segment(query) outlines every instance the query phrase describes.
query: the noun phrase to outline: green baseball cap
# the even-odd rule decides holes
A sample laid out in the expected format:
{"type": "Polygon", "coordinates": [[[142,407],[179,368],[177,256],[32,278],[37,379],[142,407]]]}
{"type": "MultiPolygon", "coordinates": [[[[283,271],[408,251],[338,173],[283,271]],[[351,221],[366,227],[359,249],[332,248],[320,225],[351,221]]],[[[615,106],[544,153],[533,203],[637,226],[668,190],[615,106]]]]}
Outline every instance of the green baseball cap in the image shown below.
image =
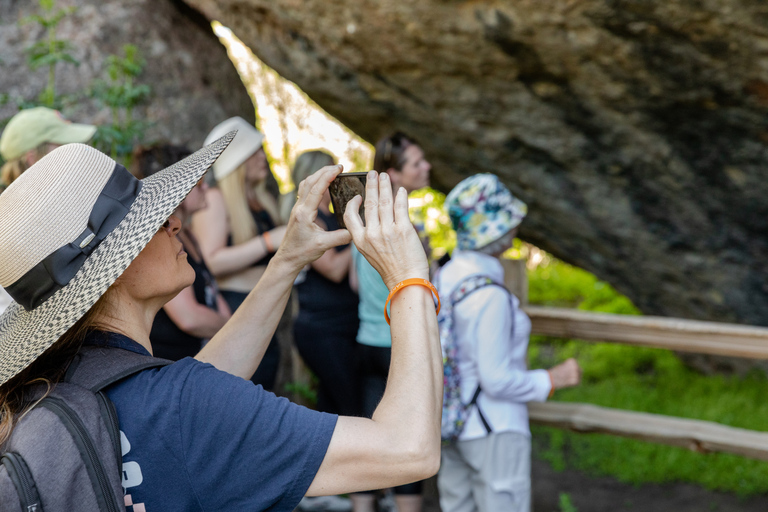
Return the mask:
{"type": "Polygon", "coordinates": [[[6,161],[15,160],[31,150],[44,143],[50,143],[63,145],[70,143],[87,143],[96,132],[97,126],[73,123],[65,119],[59,111],[44,107],[37,107],[23,110],[17,114],[11,119],[0,137],[0,153],[6,161]]]}

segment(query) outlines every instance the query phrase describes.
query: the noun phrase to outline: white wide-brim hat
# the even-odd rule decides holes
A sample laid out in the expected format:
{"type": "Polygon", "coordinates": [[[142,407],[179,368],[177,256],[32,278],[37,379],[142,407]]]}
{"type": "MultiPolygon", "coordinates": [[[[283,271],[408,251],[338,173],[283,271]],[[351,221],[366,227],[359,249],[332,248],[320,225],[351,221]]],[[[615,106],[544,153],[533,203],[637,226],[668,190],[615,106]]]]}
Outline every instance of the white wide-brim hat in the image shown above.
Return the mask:
{"type": "Polygon", "coordinates": [[[203,143],[207,144],[218,139],[227,133],[236,130],[238,134],[213,165],[213,173],[217,182],[224,178],[235,170],[262,147],[264,136],[250,123],[240,117],[232,117],[220,123],[211,130],[203,143]]]}
{"type": "Polygon", "coordinates": [[[88,311],[133,261],[236,135],[231,132],[179,162],[143,180],[137,180],[124,167],[94,148],[81,144],[69,144],[56,149],[29,168],[0,195],[0,284],[15,300],[0,317],[0,385],[17,375],[53,344],[88,311]]]}

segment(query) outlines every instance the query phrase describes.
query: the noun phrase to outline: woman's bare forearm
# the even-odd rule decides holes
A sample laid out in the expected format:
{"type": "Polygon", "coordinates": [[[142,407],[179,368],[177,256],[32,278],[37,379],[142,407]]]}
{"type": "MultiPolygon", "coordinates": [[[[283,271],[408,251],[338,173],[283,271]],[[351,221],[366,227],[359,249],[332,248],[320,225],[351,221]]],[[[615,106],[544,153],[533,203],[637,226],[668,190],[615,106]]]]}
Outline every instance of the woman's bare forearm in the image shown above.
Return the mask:
{"type": "Polygon", "coordinates": [[[237,272],[254,264],[269,254],[263,237],[259,235],[243,243],[233,246],[223,246],[207,254],[206,263],[210,271],[217,277],[237,272]]]}
{"type": "MultiPolygon", "coordinates": [[[[385,393],[371,419],[346,417],[339,418],[324,460],[307,493],[317,495],[374,489],[407,483],[428,477],[438,470],[440,458],[440,423],[442,404],[442,360],[434,304],[430,290],[414,285],[400,289],[391,300],[392,359],[385,393]]],[[[379,273],[390,290],[405,279],[428,278],[428,264],[422,247],[408,217],[407,197],[403,189],[393,198],[388,175],[369,173],[366,188],[366,226],[356,213],[361,203],[359,196],[349,202],[344,219],[360,251],[379,273]]]]}
{"type": "Polygon", "coordinates": [[[400,290],[391,302],[392,357],[386,390],[380,403],[373,415],[372,420],[385,422],[398,430],[394,435],[398,440],[411,439],[415,445],[409,449],[426,449],[425,457],[440,456],[440,422],[442,410],[442,387],[443,379],[442,358],[434,302],[430,291],[420,286],[410,286],[400,290]]]}
{"type": "Polygon", "coordinates": [[[258,283],[230,319],[198,354],[196,359],[213,364],[217,369],[248,379],[253,375],[261,361],[280,320],[290,295],[293,284],[298,272],[292,265],[287,264],[280,258],[276,256],[271,261],[258,283]]]}
{"type": "Polygon", "coordinates": [[[372,418],[340,417],[324,460],[308,491],[307,495],[325,495],[395,486],[427,478],[437,472],[440,461],[440,421],[442,409],[442,361],[434,305],[429,291],[416,285],[401,290],[392,301],[392,359],[385,393],[372,418]]]}

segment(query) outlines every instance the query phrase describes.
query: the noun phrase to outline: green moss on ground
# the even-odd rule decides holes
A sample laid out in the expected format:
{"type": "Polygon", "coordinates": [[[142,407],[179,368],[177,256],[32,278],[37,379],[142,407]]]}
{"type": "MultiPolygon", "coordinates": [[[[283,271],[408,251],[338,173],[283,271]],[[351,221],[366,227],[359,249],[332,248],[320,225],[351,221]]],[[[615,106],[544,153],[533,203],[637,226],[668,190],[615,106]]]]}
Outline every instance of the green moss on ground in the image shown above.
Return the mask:
{"type": "MultiPolygon", "coordinates": [[[[588,403],[615,408],[712,421],[740,428],[768,431],[768,404],[765,398],[768,380],[764,373],[756,370],[746,376],[706,376],[687,368],[673,352],[665,350],[533,336],[528,354],[531,368],[546,368],[569,357],[576,357],[583,368],[583,383],[580,387],[558,391],[555,400],[588,403]]],[[[702,454],[674,447],[599,434],[579,434],[552,428],[533,426],[534,455],[549,462],[555,469],[573,468],[590,474],[612,476],[623,482],[636,483],[690,482],[714,490],[733,492],[744,496],[768,492],[768,463],[728,454],[702,454]]],[[[640,314],[629,300],[587,272],[554,260],[529,272],[529,301],[534,304],[622,314],[640,314]]]]}

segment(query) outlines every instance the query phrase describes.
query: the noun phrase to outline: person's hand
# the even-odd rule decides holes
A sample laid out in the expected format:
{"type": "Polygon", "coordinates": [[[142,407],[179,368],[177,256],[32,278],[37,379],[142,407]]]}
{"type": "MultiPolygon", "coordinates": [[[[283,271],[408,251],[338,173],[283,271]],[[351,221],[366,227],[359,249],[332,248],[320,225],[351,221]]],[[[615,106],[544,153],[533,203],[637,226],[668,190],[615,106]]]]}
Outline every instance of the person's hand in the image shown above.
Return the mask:
{"type": "Polygon", "coordinates": [[[391,290],[396,284],[405,279],[412,278],[430,279],[427,259],[418,235],[409,218],[407,194],[404,188],[400,189],[393,202],[391,183],[388,174],[371,171],[367,177],[365,205],[365,227],[358,213],[362,199],[358,196],[349,201],[344,216],[344,220],[358,250],[380,274],[387,287],[391,290]]]}
{"type": "Polygon", "coordinates": [[[575,386],[579,384],[581,380],[581,369],[574,358],[569,358],[564,362],[549,369],[549,372],[554,388],[558,389],[575,386]]]}
{"type": "Polygon", "coordinates": [[[268,231],[270,243],[274,250],[276,251],[282,243],[288,226],[278,226],[268,231]]]}
{"type": "MultiPolygon", "coordinates": [[[[326,231],[315,222],[321,200],[330,183],[343,169],[341,165],[325,166],[300,183],[297,201],[291,212],[290,218],[280,242],[276,257],[289,263],[292,269],[297,272],[305,266],[323,255],[328,249],[349,243],[351,239],[350,233],[345,229],[326,231]]],[[[272,241],[276,246],[278,241],[272,241]]]]}

